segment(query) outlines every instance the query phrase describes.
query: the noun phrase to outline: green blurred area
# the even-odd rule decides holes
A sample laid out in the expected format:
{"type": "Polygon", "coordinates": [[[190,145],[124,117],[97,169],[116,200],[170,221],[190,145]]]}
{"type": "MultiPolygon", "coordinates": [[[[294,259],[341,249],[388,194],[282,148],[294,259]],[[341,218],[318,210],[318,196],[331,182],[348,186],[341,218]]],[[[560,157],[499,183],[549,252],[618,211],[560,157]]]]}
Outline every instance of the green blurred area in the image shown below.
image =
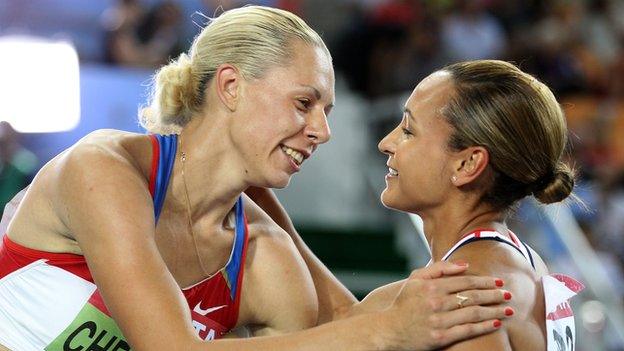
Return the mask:
{"type": "Polygon", "coordinates": [[[394,233],[390,230],[362,228],[352,229],[331,229],[319,227],[307,227],[299,229],[299,233],[317,256],[331,269],[384,271],[396,273],[406,271],[407,263],[405,258],[395,251],[394,233]]]}

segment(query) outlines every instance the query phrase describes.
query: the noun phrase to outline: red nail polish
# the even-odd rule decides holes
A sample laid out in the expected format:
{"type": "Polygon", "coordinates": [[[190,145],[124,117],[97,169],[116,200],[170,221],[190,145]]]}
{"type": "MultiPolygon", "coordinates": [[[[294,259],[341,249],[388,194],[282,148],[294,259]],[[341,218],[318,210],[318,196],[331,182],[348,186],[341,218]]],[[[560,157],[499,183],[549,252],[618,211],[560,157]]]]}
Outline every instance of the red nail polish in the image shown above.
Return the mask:
{"type": "Polygon", "coordinates": [[[502,324],[500,320],[495,320],[493,323],[494,328],[499,328],[501,325],[502,324]]]}
{"type": "Polygon", "coordinates": [[[512,298],[512,294],[509,292],[505,292],[504,295],[504,299],[506,300],[510,300],[512,298]]]}
{"type": "Polygon", "coordinates": [[[506,316],[510,316],[514,314],[514,310],[512,308],[508,307],[506,308],[505,308],[504,312],[506,316]]]}
{"type": "Polygon", "coordinates": [[[453,262],[455,265],[464,267],[468,265],[468,263],[466,261],[462,260],[458,260],[453,262]]]}
{"type": "Polygon", "coordinates": [[[501,279],[496,279],[495,283],[497,287],[502,287],[504,284],[503,280],[501,279]]]}

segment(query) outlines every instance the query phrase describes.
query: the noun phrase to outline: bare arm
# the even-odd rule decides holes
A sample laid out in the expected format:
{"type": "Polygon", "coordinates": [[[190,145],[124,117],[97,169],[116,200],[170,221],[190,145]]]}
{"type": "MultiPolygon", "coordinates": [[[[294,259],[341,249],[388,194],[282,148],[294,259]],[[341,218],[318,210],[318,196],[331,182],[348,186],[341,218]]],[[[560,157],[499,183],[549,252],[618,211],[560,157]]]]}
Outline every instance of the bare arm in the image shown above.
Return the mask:
{"type": "Polygon", "coordinates": [[[154,219],[150,196],[141,175],[128,162],[95,145],[85,145],[68,152],[60,162],[54,204],[62,221],[78,242],[106,305],[128,341],[137,350],[175,349],[181,345],[189,345],[199,340],[194,334],[189,310],[180,290],[161,257],[154,241],[154,219]],[[160,323],[145,323],[156,319],[160,323]]]}
{"type": "Polygon", "coordinates": [[[331,272],[314,254],[305,243],[296,230],[289,216],[273,192],[269,189],[253,187],[247,190],[246,193],[257,204],[283,229],[290,235],[296,247],[303,258],[311,274],[318,297],[319,305],[319,316],[318,323],[321,324],[336,319],[353,305],[358,302],[356,298],[331,272]]]}
{"type": "Polygon", "coordinates": [[[241,309],[241,315],[248,315],[254,320],[246,323],[254,336],[278,335],[311,328],[317,324],[318,314],[318,302],[315,289],[312,280],[303,260],[288,235],[273,223],[270,227],[264,229],[249,245],[247,253],[249,259],[246,263],[247,270],[243,282],[243,299],[241,309]]]}

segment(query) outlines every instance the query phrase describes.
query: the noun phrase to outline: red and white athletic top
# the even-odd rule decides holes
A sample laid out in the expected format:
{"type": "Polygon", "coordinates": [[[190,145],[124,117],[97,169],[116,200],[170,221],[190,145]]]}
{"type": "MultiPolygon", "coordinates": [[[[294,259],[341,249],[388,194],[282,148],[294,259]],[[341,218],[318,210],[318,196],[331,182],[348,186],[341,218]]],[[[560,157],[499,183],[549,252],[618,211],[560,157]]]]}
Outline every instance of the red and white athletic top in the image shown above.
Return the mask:
{"type": "MultiPolygon", "coordinates": [[[[14,351],[47,350],[130,350],[130,347],[106,307],[93,280],[84,256],[64,253],[50,253],[26,248],[10,240],[5,234],[0,242],[0,343],[14,351]]],[[[235,207],[236,222],[234,243],[228,263],[216,273],[192,286],[182,289],[192,315],[192,322],[200,337],[205,340],[217,339],[235,327],[238,319],[245,259],[248,237],[247,225],[241,197],[235,207]]],[[[175,156],[176,136],[152,136],[154,150],[153,169],[150,185],[154,199],[156,216],[160,213],[175,156]]],[[[10,218],[3,218],[4,228],[10,218]]],[[[145,323],[156,323],[159,321],[145,321],[145,323]]]]}
{"type": "MultiPolygon", "coordinates": [[[[547,351],[574,350],[576,342],[574,316],[569,300],[584,288],[582,284],[572,278],[562,274],[550,274],[542,277],[542,283],[544,292],[545,302],[547,338],[547,351]]],[[[457,243],[443,256],[442,260],[446,260],[459,248],[475,241],[491,240],[503,243],[509,245],[515,249],[526,258],[535,270],[535,266],[531,251],[525,243],[519,240],[513,232],[509,231],[509,238],[493,230],[477,230],[466,235],[457,243]]]]}

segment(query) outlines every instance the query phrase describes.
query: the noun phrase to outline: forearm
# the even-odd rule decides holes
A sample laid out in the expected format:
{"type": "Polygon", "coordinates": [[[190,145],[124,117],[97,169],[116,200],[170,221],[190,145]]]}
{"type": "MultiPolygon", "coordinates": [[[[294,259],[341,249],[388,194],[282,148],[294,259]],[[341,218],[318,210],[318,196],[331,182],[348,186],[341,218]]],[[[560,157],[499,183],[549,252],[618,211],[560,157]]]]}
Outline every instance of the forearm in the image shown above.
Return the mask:
{"type": "Polygon", "coordinates": [[[250,188],[246,192],[276,223],[290,235],[310,272],[312,276],[319,300],[319,324],[329,321],[337,319],[340,311],[347,309],[358,301],[355,297],[331,272],[314,254],[305,243],[296,230],[289,216],[275,195],[271,190],[262,188],[250,188]]]}
{"type": "Polygon", "coordinates": [[[364,314],[381,311],[391,306],[396,299],[405,280],[401,280],[378,288],[372,291],[361,301],[344,310],[342,314],[343,318],[364,314]]]}
{"type": "Polygon", "coordinates": [[[380,321],[379,315],[362,315],[342,320],[332,322],[306,330],[286,335],[261,337],[242,339],[217,340],[206,343],[198,343],[191,349],[195,351],[227,351],[231,350],[276,351],[286,350],[299,351],[347,350],[352,351],[388,350],[392,348],[380,331],[384,330],[380,321]]]}

